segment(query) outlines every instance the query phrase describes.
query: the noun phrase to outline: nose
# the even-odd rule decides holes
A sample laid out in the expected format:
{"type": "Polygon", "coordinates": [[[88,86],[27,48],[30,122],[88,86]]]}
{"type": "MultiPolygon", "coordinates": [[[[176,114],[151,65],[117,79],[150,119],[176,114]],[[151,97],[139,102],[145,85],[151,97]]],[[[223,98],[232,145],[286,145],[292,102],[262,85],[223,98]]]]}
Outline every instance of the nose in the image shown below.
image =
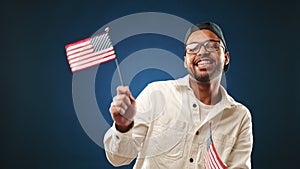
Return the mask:
{"type": "Polygon", "coordinates": [[[208,53],[208,52],[205,48],[205,46],[201,45],[199,51],[197,53],[198,57],[199,56],[207,55],[208,53]]]}

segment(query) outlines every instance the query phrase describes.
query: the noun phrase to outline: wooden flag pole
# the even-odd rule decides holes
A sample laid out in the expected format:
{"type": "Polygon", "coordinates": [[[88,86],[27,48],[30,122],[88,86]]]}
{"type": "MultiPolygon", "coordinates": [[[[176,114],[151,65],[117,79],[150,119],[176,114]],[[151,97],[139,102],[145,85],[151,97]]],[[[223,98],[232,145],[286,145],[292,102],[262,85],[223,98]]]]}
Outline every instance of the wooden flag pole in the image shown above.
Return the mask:
{"type": "MultiPolygon", "coordinates": [[[[116,56],[115,61],[116,65],[119,77],[121,85],[124,86],[124,82],[123,79],[119,65],[117,58],[116,56]]],[[[105,32],[109,33],[109,29],[110,31],[109,27],[106,27],[105,30],[105,32]]]]}

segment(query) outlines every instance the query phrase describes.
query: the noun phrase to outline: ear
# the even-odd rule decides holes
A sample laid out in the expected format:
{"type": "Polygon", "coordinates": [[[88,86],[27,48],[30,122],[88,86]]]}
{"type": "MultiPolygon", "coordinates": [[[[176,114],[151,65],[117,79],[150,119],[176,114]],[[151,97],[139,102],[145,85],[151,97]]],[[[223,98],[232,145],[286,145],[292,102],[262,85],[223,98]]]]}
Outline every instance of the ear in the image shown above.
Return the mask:
{"type": "Polygon", "coordinates": [[[187,60],[185,55],[184,57],[184,67],[187,68],[187,65],[186,60],[187,60]]]}
{"type": "Polygon", "coordinates": [[[224,55],[225,58],[224,65],[228,65],[230,60],[230,54],[227,50],[224,55]]]}

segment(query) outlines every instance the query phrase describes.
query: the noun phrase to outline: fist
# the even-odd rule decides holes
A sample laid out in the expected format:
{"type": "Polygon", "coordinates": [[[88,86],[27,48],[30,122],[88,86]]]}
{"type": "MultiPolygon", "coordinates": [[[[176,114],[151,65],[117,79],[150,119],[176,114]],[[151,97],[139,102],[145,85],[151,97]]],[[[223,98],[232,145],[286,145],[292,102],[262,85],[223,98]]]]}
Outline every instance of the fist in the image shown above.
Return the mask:
{"type": "Polygon", "coordinates": [[[118,127],[122,130],[125,129],[130,126],[133,122],[133,119],[136,113],[135,100],[132,95],[130,91],[128,86],[119,86],[117,89],[117,95],[114,97],[109,110],[111,114],[112,118],[115,122],[117,129],[118,127]]]}

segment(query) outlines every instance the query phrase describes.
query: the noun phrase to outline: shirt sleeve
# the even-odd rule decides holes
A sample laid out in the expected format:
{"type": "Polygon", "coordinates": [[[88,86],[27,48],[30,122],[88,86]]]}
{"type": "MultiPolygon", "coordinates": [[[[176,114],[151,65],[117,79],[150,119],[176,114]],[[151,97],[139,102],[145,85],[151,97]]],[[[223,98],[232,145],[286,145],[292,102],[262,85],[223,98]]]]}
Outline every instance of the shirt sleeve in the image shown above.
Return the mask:
{"type": "Polygon", "coordinates": [[[137,112],[134,118],[134,125],[132,129],[125,133],[121,133],[116,129],[115,124],[106,132],[104,139],[104,146],[107,158],[112,165],[117,166],[127,165],[133,161],[141,150],[146,136],[149,125],[148,119],[151,112],[151,102],[149,98],[149,87],[146,87],[141,93],[136,100],[137,112]]]}
{"type": "Polygon", "coordinates": [[[113,125],[107,132],[104,138],[104,143],[106,154],[107,157],[110,163],[115,166],[119,166],[128,164],[136,157],[140,150],[141,149],[144,138],[144,133],[147,132],[142,130],[147,130],[147,126],[137,126],[133,127],[136,129],[131,129],[131,130],[125,133],[123,133],[119,132],[116,128],[114,123],[113,125]],[[138,131],[141,132],[139,135],[138,131]]]}
{"type": "Polygon", "coordinates": [[[240,126],[240,132],[235,143],[233,148],[229,156],[228,163],[228,169],[238,168],[245,169],[250,169],[251,167],[251,155],[253,144],[252,124],[251,115],[248,109],[246,107],[246,112],[240,126]]]}

